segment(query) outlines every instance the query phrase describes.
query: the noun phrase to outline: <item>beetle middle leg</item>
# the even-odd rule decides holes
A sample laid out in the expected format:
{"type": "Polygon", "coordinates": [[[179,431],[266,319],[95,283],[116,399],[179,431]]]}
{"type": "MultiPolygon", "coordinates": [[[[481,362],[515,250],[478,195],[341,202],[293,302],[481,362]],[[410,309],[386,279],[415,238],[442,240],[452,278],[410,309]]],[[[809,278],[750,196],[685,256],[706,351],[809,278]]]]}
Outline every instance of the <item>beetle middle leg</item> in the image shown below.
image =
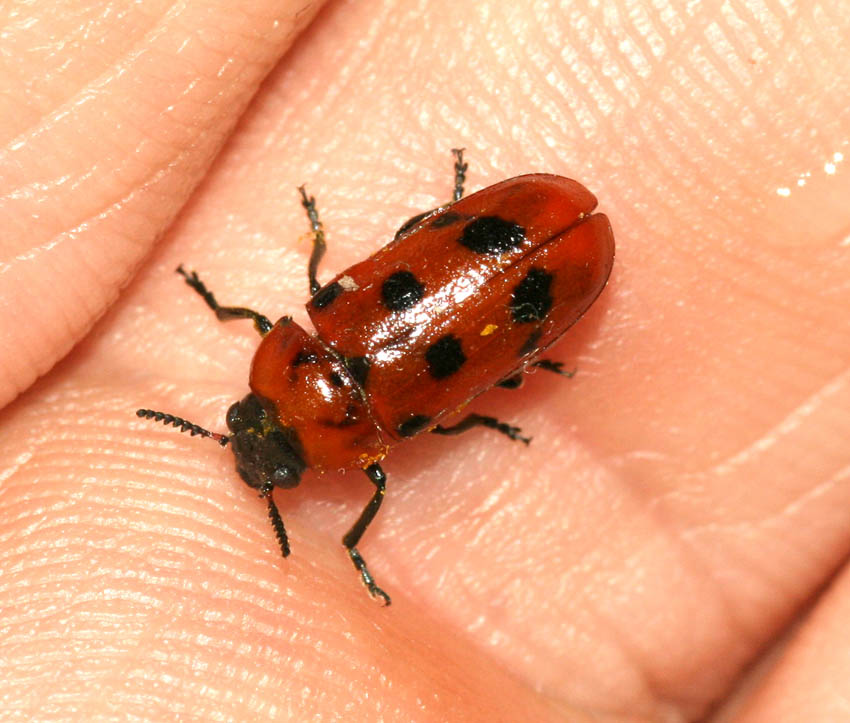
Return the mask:
{"type": "Polygon", "coordinates": [[[455,173],[455,183],[453,195],[453,201],[457,201],[462,198],[464,191],[464,186],[468,164],[463,161],[463,153],[465,149],[461,148],[451,149],[455,159],[454,169],[455,173]]]}
{"type": "MultiPolygon", "coordinates": [[[[454,171],[454,186],[452,198],[452,203],[461,199],[464,192],[464,185],[468,168],[468,164],[463,160],[463,153],[464,149],[451,149],[455,158],[454,171]]],[[[439,212],[445,209],[448,204],[417,214],[407,220],[397,231],[394,237],[395,239],[404,234],[426,218],[439,212]]]]}
{"type": "Polygon", "coordinates": [[[521,436],[521,428],[504,423],[493,417],[473,413],[468,415],[458,423],[448,427],[438,425],[431,430],[432,433],[442,435],[456,435],[478,426],[482,426],[497,431],[515,441],[521,441],[527,445],[531,442],[531,438],[521,436]]]}
{"type": "Polygon", "coordinates": [[[356,547],[365,531],[379,510],[385,494],[386,477],[379,464],[372,464],[364,471],[376,488],[374,495],[364,509],[357,521],[343,538],[343,542],[355,567],[360,573],[362,580],[372,597],[382,599],[385,605],[391,605],[391,599],[375,582],[367,567],[366,563],[360,554],[356,547]]]}
{"type": "Polygon", "coordinates": [[[237,319],[248,318],[252,319],[257,330],[263,336],[271,330],[273,325],[267,317],[250,309],[242,307],[224,307],[219,305],[213,294],[200,279],[195,271],[187,272],[181,264],[175,271],[183,276],[186,283],[201,296],[220,321],[227,321],[237,319]]]}

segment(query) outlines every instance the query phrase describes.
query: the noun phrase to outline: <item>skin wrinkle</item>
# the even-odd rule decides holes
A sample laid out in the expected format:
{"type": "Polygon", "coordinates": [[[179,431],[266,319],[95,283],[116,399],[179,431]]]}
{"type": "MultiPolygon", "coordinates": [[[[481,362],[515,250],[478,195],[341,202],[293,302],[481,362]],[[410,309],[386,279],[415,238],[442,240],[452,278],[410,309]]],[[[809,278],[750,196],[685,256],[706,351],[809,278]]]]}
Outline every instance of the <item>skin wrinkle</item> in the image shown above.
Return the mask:
{"type": "Polygon", "coordinates": [[[802,426],[805,419],[810,417],[832,397],[847,389],[850,382],[850,370],[839,375],[835,379],[826,382],[823,386],[797,405],[771,429],[726,460],[704,471],[713,474],[730,474],[746,464],[752,464],[754,460],[768,450],[777,446],[785,438],[802,426]]]}
{"type": "MultiPolygon", "coordinates": [[[[158,45],[171,45],[164,57],[169,57],[173,51],[194,61],[189,52],[191,45],[183,38],[174,46],[172,40],[180,37],[169,26],[186,18],[186,8],[170,7],[158,25],[136,39],[136,44],[128,51],[126,45],[121,46],[121,55],[94,77],[82,77],[82,85],[62,99],[59,107],[42,114],[39,125],[20,134],[8,144],[0,157],[3,164],[22,163],[26,165],[28,159],[35,160],[33,150],[42,146],[54,145],[42,159],[63,158],[66,165],[75,163],[73,155],[69,156],[66,150],[75,146],[74,140],[59,148],[52,139],[70,129],[86,115],[105,112],[116,114],[114,129],[98,138],[100,153],[91,154],[89,169],[73,176],[76,182],[62,184],[66,189],[64,196],[72,201],[61,205],[63,212],[55,217],[38,212],[33,202],[43,203],[44,194],[40,193],[30,201],[23,198],[9,209],[11,218],[39,218],[41,222],[29,227],[24,240],[31,255],[34,246],[39,244],[39,232],[49,234],[69,224],[76,227],[69,237],[75,241],[64,250],[53,235],[47,244],[51,254],[79,263],[83,259],[74,257],[78,248],[85,248],[82,238],[75,238],[76,231],[86,228],[90,219],[98,218],[111,224],[134,210],[113,199],[103,197],[102,178],[111,176],[101,164],[105,157],[114,167],[112,172],[125,183],[125,191],[118,190],[117,198],[135,205],[139,202],[139,191],[147,192],[146,183],[171,182],[167,175],[176,176],[195,165],[199,172],[211,157],[206,149],[212,144],[220,143],[225,133],[207,137],[197,134],[197,121],[204,115],[207,126],[234,110],[248,94],[238,90],[240,85],[250,84],[268,65],[268,54],[278,52],[270,37],[263,47],[253,49],[253,57],[239,67],[233,67],[233,53],[222,53],[216,71],[201,85],[185,62],[178,72],[190,71],[184,88],[169,88],[167,83],[161,84],[156,93],[140,94],[141,103],[115,104],[110,97],[119,97],[122,92],[132,92],[139,79],[138,74],[148,72],[159,59],[151,56],[150,50],[158,45]],[[173,155],[174,149],[179,149],[178,156],[162,160],[167,173],[161,173],[156,164],[150,165],[148,153],[173,155]],[[142,115],[156,115],[157,107],[163,107],[171,119],[157,118],[155,122],[133,123],[142,115]],[[207,110],[211,101],[220,103],[229,99],[237,99],[227,108],[221,109],[211,116],[207,110]],[[186,123],[182,133],[174,134],[180,127],[173,122],[177,118],[172,111],[181,106],[186,123]],[[232,68],[229,74],[238,82],[223,87],[221,72],[222,68],[232,68]],[[121,159],[132,159],[132,165],[144,175],[141,179],[123,172],[131,165],[121,159]],[[104,154],[104,145],[114,138],[119,143],[104,154]],[[135,133],[126,133],[134,125],[142,131],[144,138],[135,133]],[[198,150],[205,152],[201,162],[192,161],[198,150]],[[82,196],[90,199],[88,206],[74,202],[82,196]],[[166,132],[159,135],[159,142],[151,144],[159,127],[166,132]],[[121,152],[128,140],[134,147],[121,152]],[[169,91],[176,91],[176,99],[168,98],[169,91]],[[191,101],[200,92],[207,96],[191,101]],[[68,216],[68,210],[77,216],[68,216]],[[191,139],[191,143],[187,148],[186,141],[191,139]]],[[[56,351],[60,354],[72,344],[94,319],[98,317],[114,292],[108,292],[92,304],[93,309],[87,316],[79,313],[73,315],[76,323],[70,328],[51,324],[46,316],[57,310],[74,307],[73,303],[57,304],[48,298],[42,300],[44,317],[41,324],[43,334],[63,338],[56,351]]],[[[23,377],[6,385],[6,399],[34,378],[32,368],[43,372],[48,365],[43,363],[11,371],[13,375],[23,377]]],[[[151,239],[149,235],[148,242],[138,244],[136,249],[127,248],[127,238],[115,242],[112,247],[135,256],[147,248],[151,239]]],[[[157,231],[171,215],[145,222],[150,230],[157,231]]],[[[115,285],[115,271],[102,275],[100,285],[115,285]]],[[[208,56],[200,59],[209,62],[209,52],[201,43],[191,54],[208,56]]],[[[61,202],[54,189],[41,184],[54,203],[61,202]]],[[[169,192],[162,207],[176,211],[169,192]]],[[[240,39],[230,31],[222,39],[232,43],[240,39]]],[[[87,124],[82,135],[78,134],[74,137],[81,140],[90,132],[87,124]]],[[[91,128],[102,126],[102,117],[97,117],[91,128]]],[[[60,172],[59,178],[70,178],[71,174],[60,172]]],[[[19,262],[13,265],[17,274],[21,272],[19,262]]],[[[86,298],[98,299],[98,295],[87,293],[86,298]]],[[[173,77],[175,66],[173,60],[169,72],[173,77]]],[[[138,239],[133,228],[129,238],[138,239]]],[[[39,269],[23,272],[37,275],[39,269]]],[[[103,267],[104,259],[100,258],[97,263],[103,267]]],[[[149,203],[141,193],[142,203],[149,203]]],[[[136,210],[136,219],[142,219],[141,215],[136,210]]],[[[201,32],[203,26],[192,29],[201,32]]],[[[6,194],[7,204],[12,198],[6,194]]]]}
{"type": "MultiPolygon", "coordinates": [[[[702,590],[703,599],[710,599],[719,609],[717,616],[727,627],[726,636],[737,641],[750,640],[756,643],[749,626],[735,615],[735,605],[724,590],[723,583],[713,572],[709,563],[700,552],[690,534],[691,529],[677,530],[675,519],[664,507],[659,499],[653,499],[647,506],[662,533],[672,544],[665,542],[664,547],[675,548],[677,557],[683,558],[682,567],[698,578],[701,586],[709,588],[713,594],[707,596],[706,589],[702,590]]],[[[631,662],[633,670],[644,671],[641,680],[646,695],[657,701],[657,711],[661,719],[677,719],[675,711],[685,711],[699,705],[699,693],[690,690],[683,696],[672,696],[667,693],[664,678],[655,678],[643,663],[646,653],[637,641],[631,642],[633,638],[639,638],[641,631],[635,631],[631,620],[618,620],[595,607],[594,612],[600,620],[599,628],[606,631],[615,631],[611,638],[620,644],[613,646],[631,662]]],[[[697,667],[692,659],[687,665],[697,667]]]]}
{"type": "MultiPolygon", "coordinates": [[[[762,720],[829,720],[829,698],[850,676],[830,678],[824,669],[849,647],[839,587],[820,595],[846,550],[846,413],[846,319],[845,166],[828,175],[822,166],[843,148],[846,12],[839,3],[765,9],[738,2],[683,6],[630,4],[614,12],[582,2],[533,6],[335,3],[330,4],[266,83],[208,174],[203,166],[216,141],[180,122],[168,154],[185,142],[191,169],[171,190],[161,178],[148,196],[78,231],[88,265],[109,258],[102,282],[116,286],[67,301],[61,294],[72,279],[79,294],[90,280],[79,273],[33,286],[62,320],[113,308],[66,360],[8,409],[2,420],[6,470],[22,449],[34,452],[3,485],[0,501],[15,517],[0,533],[25,530],[12,556],[0,556],[7,622],[55,607],[30,638],[16,626],[12,665],[27,656],[29,685],[12,670],[2,670],[16,712],[118,709],[142,716],[258,717],[254,711],[286,711],[299,720],[346,709],[350,717],[446,720],[507,717],[563,720],[571,711],[534,707],[541,698],[660,720],[701,720],[779,633],[790,645],[749,694],[762,720]],[[569,382],[533,373],[521,391],[493,391],[474,408],[521,426],[535,441],[521,452],[479,429],[455,441],[414,438],[388,460],[388,501],[364,540],[364,555],[395,601],[388,617],[369,604],[338,544],[369,493],[363,475],[312,477],[278,501],[296,546],[287,562],[276,558],[263,504],[238,481],[228,450],[135,420],[134,406],[157,406],[218,431],[229,402],[242,396],[256,336],[248,324],[218,325],[172,274],[181,261],[197,269],[221,298],[270,314],[303,313],[307,246],[296,239],[307,228],[292,189],[303,181],[316,193],[331,252],[320,272],[326,280],[389,240],[403,218],[445,201],[451,190],[449,147],[467,145],[470,191],[520,172],[549,171],[575,177],[594,191],[613,222],[619,251],[611,284],[595,307],[550,354],[578,372],[569,382]],[[205,179],[182,216],[114,306],[110,297],[140,263],[122,245],[148,249],[167,221],[164,200],[193,187],[195,174],[205,179]],[[817,594],[803,625],[825,633],[819,642],[784,627],[801,599],[817,594]],[[151,636],[124,659],[120,651],[134,628],[151,636]],[[701,555],[675,539],[699,528],[701,555]],[[629,39],[643,49],[646,73],[636,73],[629,39]],[[494,488],[501,492],[487,517],[473,516],[494,488]],[[75,673],[47,676],[38,667],[40,649],[53,668],[75,673]],[[748,25],[743,31],[723,14],[727,7],[748,25]],[[116,652],[99,668],[95,648],[116,652]],[[797,690],[826,692],[793,700],[797,690]],[[44,527],[50,513],[66,522],[44,527]]],[[[47,319],[28,315],[28,341],[47,363],[58,347],[47,319]]],[[[102,181],[103,163],[89,159],[87,188],[102,181]]],[[[207,127],[226,135],[216,114],[204,113],[207,127]]],[[[240,10],[238,44],[251,37],[240,10]]],[[[194,45],[216,48],[215,30],[194,45]]],[[[53,196],[71,191],[67,183],[40,192],[53,196]]],[[[227,82],[210,96],[226,104],[227,82]]],[[[267,51],[261,40],[241,57],[267,51]]],[[[86,200],[102,211],[103,194],[86,200]]]]}

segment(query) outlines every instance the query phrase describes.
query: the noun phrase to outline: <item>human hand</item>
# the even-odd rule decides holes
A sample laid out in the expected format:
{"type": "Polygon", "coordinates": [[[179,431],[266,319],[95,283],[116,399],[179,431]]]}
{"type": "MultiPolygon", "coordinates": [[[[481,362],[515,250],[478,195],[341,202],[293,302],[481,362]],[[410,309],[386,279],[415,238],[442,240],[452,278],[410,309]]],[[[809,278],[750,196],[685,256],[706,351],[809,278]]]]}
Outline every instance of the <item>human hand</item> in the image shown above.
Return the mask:
{"type": "Polygon", "coordinates": [[[833,720],[847,693],[849,586],[840,572],[850,541],[847,242],[846,106],[848,13],[842,6],[729,8],[718,3],[692,5],[690,10],[486,3],[336,4],[325,8],[253,96],[260,82],[313,11],[268,2],[236,14],[231,8],[112,3],[39,18],[7,16],[8,64],[3,157],[5,398],[9,400],[74,346],[70,354],[4,410],[0,511],[4,709],[23,717],[266,718],[376,720],[581,720],[589,711],[659,720],[694,720],[722,700],[724,720],[833,720]],[[550,354],[579,369],[573,381],[533,373],[522,391],[493,391],[473,407],[519,424],[535,439],[527,450],[481,430],[456,439],[417,438],[387,458],[388,498],[361,546],[394,605],[384,611],[367,598],[338,541],[372,491],[360,473],[311,478],[278,498],[294,551],[281,561],[260,500],[237,479],[228,450],[134,419],[136,407],[161,408],[222,432],[227,405],[244,394],[256,334],[249,323],[220,325],[172,271],[181,261],[200,271],[222,301],[305,320],[307,229],[294,187],[305,181],[318,199],[329,242],[322,280],[382,246],[406,217],[448,199],[453,145],[467,147],[470,192],[511,175],[540,170],[577,178],[594,192],[613,223],[618,252],[610,285],[594,307],[550,354]]]}

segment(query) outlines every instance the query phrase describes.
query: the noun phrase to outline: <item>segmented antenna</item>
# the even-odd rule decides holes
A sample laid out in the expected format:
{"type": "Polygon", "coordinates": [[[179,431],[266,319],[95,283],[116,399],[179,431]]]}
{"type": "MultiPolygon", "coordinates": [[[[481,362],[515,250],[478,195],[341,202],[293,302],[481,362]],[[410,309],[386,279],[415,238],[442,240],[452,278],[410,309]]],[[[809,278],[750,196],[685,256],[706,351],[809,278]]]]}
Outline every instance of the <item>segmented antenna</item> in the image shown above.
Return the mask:
{"type": "Polygon", "coordinates": [[[268,505],[268,515],[270,520],[282,553],[282,557],[287,557],[290,553],[290,548],[287,535],[284,524],[277,507],[273,499],[272,493],[274,488],[273,484],[265,484],[260,490],[260,498],[266,498],[268,505]]]}
{"type": "Polygon", "coordinates": [[[141,418],[151,419],[157,422],[178,427],[180,432],[190,432],[191,437],[198,435],[216,440],[222,446],[227,445],[230,440],[228,436],[209,431],[199,426],[179,417],[169,414],[153,410],[145,409],[138,409],[136,415],[141,418]]]}

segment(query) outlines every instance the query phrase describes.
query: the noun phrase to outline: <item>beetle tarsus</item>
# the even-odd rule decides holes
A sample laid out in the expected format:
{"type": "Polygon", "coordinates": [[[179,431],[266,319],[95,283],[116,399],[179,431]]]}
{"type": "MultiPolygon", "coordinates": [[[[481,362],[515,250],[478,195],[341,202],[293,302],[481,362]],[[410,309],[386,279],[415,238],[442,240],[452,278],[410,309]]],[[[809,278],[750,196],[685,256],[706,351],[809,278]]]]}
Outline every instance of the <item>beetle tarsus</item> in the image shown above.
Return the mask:
{"type": "Polygon", "coordinates": [[[521,428],[500,421],[496,418],[473,413],[468,415],[457,424],[447,427],[440,425],[434,427],[430,432],[441,435],[457,435],[474,428],[478,426],[482,426],[497,431],[515,441],[520,441],[528,445],[532,438],[521,436],[521,428]]]}
{"type": "Polygon", "coordinates": [[[360,572],[362,580],[372,598],[380,600],[386,606],[391,605],[391,598],[375,582],[365,562],[359,552],[354,546],[348,549],[349,555],[356,569],[360,572]]]}
{"type": "Polygon", "coordinates": [[[555,373],[568,378],[572,378],[577,372],[577,368],[567,371],[563,371],[564,363],[547,359],[544,359],[531,363],[532,366],[551,372],[555,373]]]}

